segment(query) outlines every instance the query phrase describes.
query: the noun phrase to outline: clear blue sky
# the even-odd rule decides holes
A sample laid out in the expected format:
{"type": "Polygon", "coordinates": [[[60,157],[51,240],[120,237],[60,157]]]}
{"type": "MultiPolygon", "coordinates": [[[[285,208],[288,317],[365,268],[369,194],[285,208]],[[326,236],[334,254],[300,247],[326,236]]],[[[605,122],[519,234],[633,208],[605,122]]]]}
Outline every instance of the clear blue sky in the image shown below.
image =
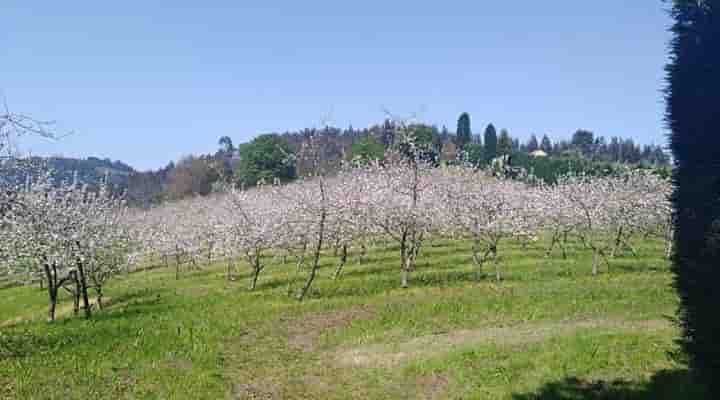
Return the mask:
{"type": "Polygon", "coordinates": [[[0,88],[13,110],[59,121],[59,128],[77,132],[59,143],[26,141],[25,148],[35,153],[109,157],[123,160],[140,169],[159,167],[185,154],[215,151],[219,136],[227,135],[240,143],[259,133],[316,126],[324,115],[330,114],[335,125],[361,127],[383,120],[383,107],[401,116],[416,113],[423,121],[454,128],[460,112],[469,111],[476,134],[490,121],[523,140],[533,133],[549,133],[552,138],[568,137],[578,128],[588,128],[601,135],[631,137],[643,143],[665,144],[661,90],[670,19],[661,0],[549,1],[330,1],[120,1],[116,2],[5,0],[0,2],[0,88]]]}

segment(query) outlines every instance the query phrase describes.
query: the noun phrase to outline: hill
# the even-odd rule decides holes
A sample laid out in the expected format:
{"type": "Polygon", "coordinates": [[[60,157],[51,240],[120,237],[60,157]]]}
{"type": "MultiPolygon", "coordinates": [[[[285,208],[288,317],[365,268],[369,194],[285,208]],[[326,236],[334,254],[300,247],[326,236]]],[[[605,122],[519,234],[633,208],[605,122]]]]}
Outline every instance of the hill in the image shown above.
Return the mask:
{"type": "MultiPolygon", "coordinates": [[[[75,181],[81,184],[85,184],[95,188],[102,182],[107,182],[113,190],[119,193],[128,189],[130,177],[136,173],[134,168],[120,161],[113,161],[109,159],[102,159],[95,157],[88,157],[83,159],[53,156],[54,157],[33,157],[24,159],[24,163],[42,168],[51,171],[56,182],[71,182],[75,181]]],[[[21,182],[25,180],[25,172],[19,171],[6,163],[4,179],[21,182]]]]}

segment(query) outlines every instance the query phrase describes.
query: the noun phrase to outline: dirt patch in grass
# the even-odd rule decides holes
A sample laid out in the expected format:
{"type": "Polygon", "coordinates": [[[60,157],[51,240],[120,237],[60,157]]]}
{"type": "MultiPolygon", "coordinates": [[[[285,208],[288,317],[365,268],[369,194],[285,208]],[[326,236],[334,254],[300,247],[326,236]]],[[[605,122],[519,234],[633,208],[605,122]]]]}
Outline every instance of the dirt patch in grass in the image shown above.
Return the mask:
{"type": "Polygon", "coordinates": [[[230,392],[230,398],[235,399],[250,400],[248,399],[257,400],[272,400],[281,399],[282,397],[280,388],[274,384],[268,383],[239,383],[232,386],[230,392]]]}
{"type": "Polygon", "coordinates": [[[449,385],[449,379],[445,374],[433,373],[419,376],[416,381],[416,388],[419,399],[432,400],[444,398],[444,395],[449,385]]]}
{"type": "Polygon", "coordinates": [[[413,359],[427,358],[468,346],[494,344],[507,344],[511,345],[538,342],[554,337],[573,335],[579,331],[597,329],[601,333],[611,333],[650,332],[674,328],[669,321],[662,320],[629,321],[605,319],[544,323],[533,323],[504,327],[493,327],[470,330],[460,330],[448,333],[422,336],[398,344],[381,344],[369,345],[341,351],[337,354],[336,359],[340,365],[350,367],[388,367],[404,363],[413,359]]]}
{"type": "Polygon", "coordinates": [[[350,309],[327,312],[321,312],[306,314],[300,318],[294,319],[288,323],[288,344],[293,347],[306,351],[313,351],[317,348],[318,340],[322,335],[331,330],[341,328],[348,325],[354,320],[371,318],[374,314],[372,311],[366,308],[354,308],[350,309]]]}

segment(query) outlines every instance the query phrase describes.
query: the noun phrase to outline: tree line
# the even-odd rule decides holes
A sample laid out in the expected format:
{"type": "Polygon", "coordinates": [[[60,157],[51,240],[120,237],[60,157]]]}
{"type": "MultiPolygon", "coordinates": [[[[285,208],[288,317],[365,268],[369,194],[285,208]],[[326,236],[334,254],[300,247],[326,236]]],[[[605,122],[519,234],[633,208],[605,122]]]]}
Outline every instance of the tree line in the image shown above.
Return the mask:
{"type": "MultiPolygon", "coordinates": [[[[383,160],[387,151],[402,146],[398,137],[396,122],[389,118],[382,123],[361,129],[350,127],[344,129],[328,126],[323,128],[281,133],[261,134],[249,142],[236,145],[229,136],[222,136],[218,142],[219,149],[213,154],[185,157],[158,170],[130,174],[128,186],[129,201],[137,205],[156,204],[165,200],[176,200],[197,195],[203,196],[221,190],[229,184],[238,187],[250,187],[262,182],[289,182],[313,169],[312,165],[296,157],[307,144],[309,138],[313,137],[320,149],[319,156],[329,171],[339,171],[343,163],[355,160],[383,160]]],[[[416,142],[423,145],[423,157],[436,164],[471,163],[479,167],[486,167],[497,157],[510,156],[516,166],[522,168],[548,182],[554,182],[560,176],[569,172],[599,174],[616,170],[619,165],[640,165],[649,168],[668,167],[669,157],[661,146],[636,144],[633,140],[616,137],[606,138],[584,129],[577,130],[569,140],[552,141],[547,134],[539,139],[534,134],[525,142],[511,136],[507,129],[497,130],[491,122],[485,127],[482,134],[473,133],[469,113],[461,113],[455,132],[451,132],[444,126],[439,128],[435,125],[416,123],[410,127],[416,142]]]]}

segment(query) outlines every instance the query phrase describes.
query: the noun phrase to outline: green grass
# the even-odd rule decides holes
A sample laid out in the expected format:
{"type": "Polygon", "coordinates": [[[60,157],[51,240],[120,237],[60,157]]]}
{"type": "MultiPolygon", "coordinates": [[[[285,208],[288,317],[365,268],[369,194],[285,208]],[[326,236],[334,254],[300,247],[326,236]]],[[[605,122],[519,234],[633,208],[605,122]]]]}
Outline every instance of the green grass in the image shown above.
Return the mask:
{"type": "Polygon", "coordinates": [[[638,257],[623,256],[613,260],[612,269],[592,278],[590,254],[576,247],[568,259],[545,258],[541,243],[526,249],[512,243],[501,249],[505,279],[500,284],[490,279],[476,281],[469,257],[469,243],[437,241],[423,250],[409,289],[399,289],[398,249],[375,248],[362,266],[352,257],[341,280],[330,280],[337,258],[328,255],[308,299],[301,303],[287,297],[288,283],[295,275],[294,266],[269,265],[256,292],[247,291],[248,273],[241,274],[239,281],[227,282],[223,265],[210,266],[174,280],[174,270],[155,270],[118,277],[107,290],[110,305],[87,320],[70,315],[64,298],[59,321],[50,327],[44,321],[46,297],[36,286],[0,290],[0,397],[16,399],[84,399],[88,398],[207,399],[229,398],[370,399],[431,398],[496,399],[685,399],[702,398],[682,369],[668,356],[678,332],[666,318],[674,313],[677,301],[661,242],[637,243],[638,257]]]}

